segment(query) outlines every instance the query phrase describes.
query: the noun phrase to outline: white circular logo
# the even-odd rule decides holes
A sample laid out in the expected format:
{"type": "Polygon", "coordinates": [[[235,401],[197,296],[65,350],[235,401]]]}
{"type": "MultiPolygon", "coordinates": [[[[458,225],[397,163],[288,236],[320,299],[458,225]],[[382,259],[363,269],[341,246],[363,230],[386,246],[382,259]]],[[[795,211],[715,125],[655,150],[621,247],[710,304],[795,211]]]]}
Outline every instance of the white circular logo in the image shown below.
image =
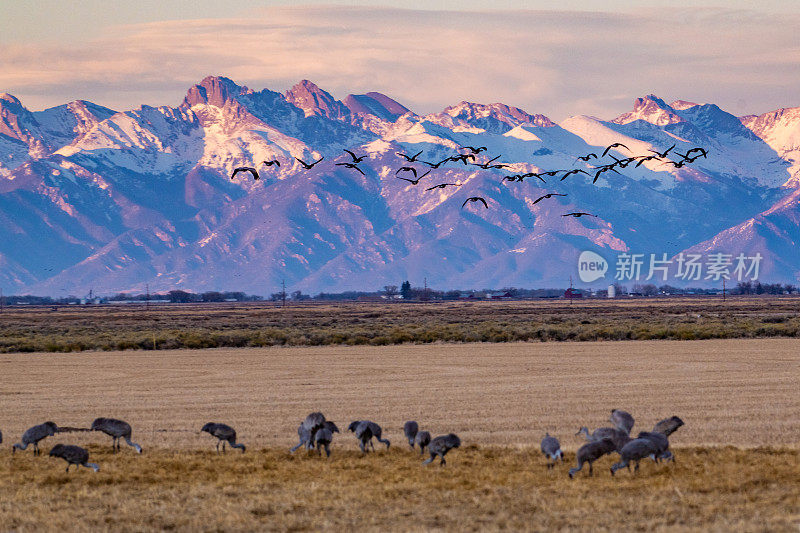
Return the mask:
{"type": "Polygon", "coordinates": [[[608,269],[608,263],[603,257],[592,251],[584,251],[579,255],[578,266],[578,271],[581,281],[586,283],[591,282],[604,277],[608,269]]]}

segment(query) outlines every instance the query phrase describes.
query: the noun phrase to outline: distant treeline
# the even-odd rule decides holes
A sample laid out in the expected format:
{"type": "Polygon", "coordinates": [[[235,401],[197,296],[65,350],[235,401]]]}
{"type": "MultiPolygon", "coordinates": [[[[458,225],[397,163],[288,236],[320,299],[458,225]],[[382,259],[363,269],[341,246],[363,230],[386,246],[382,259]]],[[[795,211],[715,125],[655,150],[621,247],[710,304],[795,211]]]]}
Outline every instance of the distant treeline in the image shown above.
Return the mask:
{"type": "MultiPolygon", "coordinates": [[[[313,296],[299,291],[272,293],[267,301],[312,301],[397,300],[416,301],[505,298],[523,299],[528,298],[559,298],[565,295],[565,288],[533,289],[510,287],[494,290],[452,290],[444,291],[423,287],[413,287],[406,281],[399,286],[388,285],[377,291],[348,291],[337,293],[321,292],[313,296]]],[[[237,302],[252,302],[265,300],[264,296],[247,294],[239,291],[229,292],[212,291],[197,293],[180,290],[174,290],[169,292],[149,294],[119,293],[113,296],[98,298],[82,298],[71,296],[57,298],[26,295],[4,297],[0,302],[4,305],[64,305],[86,303],[142,303],[147,302],[170,303],[237,302]]],[[[616,296],[639,296],[648,297],[678,295],[713,295],[721,293],[721,288],[688,287],[684,288],[667,285],[637,284],[629,287],[615,283],[616,296]]],[[[727,289],[727,293],[733,295],[781,295],[800,294],[800,288],[794,285],[777,283],[743,282],[727,289]]],[[[588,297],[607,298],[607,289],[596,290],[576,289],[573,293],[588,297]]]]}

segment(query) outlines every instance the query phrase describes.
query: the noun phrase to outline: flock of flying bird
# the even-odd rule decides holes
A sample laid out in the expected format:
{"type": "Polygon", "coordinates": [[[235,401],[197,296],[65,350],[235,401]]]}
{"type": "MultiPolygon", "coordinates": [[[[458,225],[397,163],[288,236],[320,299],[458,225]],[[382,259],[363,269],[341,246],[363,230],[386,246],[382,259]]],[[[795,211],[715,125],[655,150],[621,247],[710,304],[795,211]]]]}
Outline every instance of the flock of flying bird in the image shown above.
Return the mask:
{"type": "MultiPolygon", "coordinates": [[[[650,457],[654,462],[674,460],[667,438],[685,423],[675,416],[659,421],[650,432],[640,432],[635,439],[630,435],[635,421],[630,413],[614,408],[610,417],[613,427],[601,427],[590,433],[586,427],[581,427],[576,435],[584,435],[587,441],[576,453],[577,466],[568,471],[571,479],[585,464],[589,464],[589,476],[593,474],[593,462],[605,455],[616,452],[622,460],[611,466],[611,474],[634,463],[637,472],[641,460],[650,457]]],[[[119,451],[121,438],[140,455],[143,447],[131,440],[132,426],[123,420],[108,418],[96,418],[89,428],[60,427],[50,421],[29,428],[21,437],[21,442],[12,445],[12,454],[18,450],[25,450],[32,444],[34,456],[40,455],[39,442],[60,432],[89,431],[100,431],[112,437],[112,450],[119,451]]],[[[312,412],[302,421],[297,431],[299,443],[290,449],[290,454],[302,447],[315,451],[321,456],[323,448],[328,458],[334,433],[340,432],[336,424],[319,412],[312,412]]],[[[431,464],[438,456],[443,467],[446,463],[445,456],[451,449],[460,448],[461,439],[454,432],[432,438],[429,431],[421,430],[417,421],[408,421],[403,426],[404,435],[412,449],[419,447],[421,456],[427,450],[430,456],[422,464],[431,464]]],[[[381,426],[371,420],[357,420],[350,423],[347,430],[353,433],[363,454],[375,449],[373,437],[389,449],[391,442],[384,438],[381,426]]],[[[99,470],[99,465],[88,462],[89,451],[77,445],[56,444],[49,452],[49,456],[64,459],[67,463],[66,472],[73,465],[99,470]]],[[[204,425],[201,430],[216,438],[216,452],[220,454],[220,443],[224,454],[227,445],[245,452],[245,445],[237,441],[236,431],[228,424],[211,422],[204,425]]],[[[564,456],[558,439],[547,433],[541,442],[541,452],[552,461],[547,463],[548,470],[553,468],[558,460],[563,461],[564,456]]]]}
{"type": "MultiPolygon", "coordinates": [[[[579,168],[533,172],[504,176],[501,181],[516,182],[523,182],[525,178],[534,177],[547,184],[544,176],[555,177],[561,174],[560,182],[573,175],[584,174],[592,179],[593,184],[606,172],[612,172],[622,175],[616,168],[626,168],[633,163],[635,169],[648,161],[657,160],[666,165],[673,165],[676,169],[695,162],[699,157],[707,158],[708,153],[706,149],[701,147],[694,147],[683,153],[675,151],[677,143],[662,151],[648,150],[651,154],[628,157],[620,159],[611,154],[612,149],[621,155],[620,148],[632,152],[624,143],[616,142],[606,147],[599,156],[593,152],[576,158],[575,162],[580,161],[587,163],[594,159],[599,162],[607,156],[614,161],[588,167],[593,173],[579,168]],[[677,162],[668,158],[670,152],[681,157],[677,162]]],[[[512,165],[496,162],[501,156],[496,156],[481,163],[477,162],[478,155],[487,150],[486,146],[462,146],[462,153],[447,157],[439,162],[430,162],[420,159],[423,150],[411,155],[401,152],[395,153],[405,162],[395,171],[395,177],[416,186],[435,169],[449,162],[460,162],[464,165],[472,165],[486,170],[507,168],[512,165]],[[421,174],[415,163],[419,165],[427,165],[430,169],[421,174]],[[406,177],[413,174],[413,179],[406,177]]],[[[338,162],[334,165],[352,169],[365,176],[363,170],[358,166],[368,155],[357,155],[352,151],[344,149],[351,161],[338,162]]],[[[242,166],[234,169],[230,179],[234,179],[238,173],[250,173],[256,181],[260,176],[257,169],[251,166],[242,166]]],[[[460,186],[462,184],[443,182],[426,187],[426,191],[460,186]]],[[[462,205],[473,202],[481,202],[487,210],[490,206],[484,197],[474,196],[466,199],[462,205]]],[[[321,158],[310,163],[294,158],[308,171],[325,159],[321,158]]],[[[568,196],[560,193],[548,193],[536,199],[533,204],[557,196],[568,196]]],[[[561,216],[566,217],[598,216],[587,212],[571,212],[561,216]]],[[[261,162],[268,167],[281,167],[280,161],[274,159],[261,162]]]]}

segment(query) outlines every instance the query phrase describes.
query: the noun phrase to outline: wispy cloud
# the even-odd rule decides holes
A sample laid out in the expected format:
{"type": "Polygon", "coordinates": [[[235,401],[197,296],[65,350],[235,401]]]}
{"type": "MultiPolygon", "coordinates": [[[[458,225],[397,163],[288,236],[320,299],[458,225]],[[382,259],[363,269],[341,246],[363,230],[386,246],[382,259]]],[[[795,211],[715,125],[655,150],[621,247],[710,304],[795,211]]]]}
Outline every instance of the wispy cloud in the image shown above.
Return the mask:
{"type": "Polygon", "coordinates": [[[717,9],[612,13],[513,11],[484,12],[424,11],[380,8],[316,7],[262,9],[253,18],[169,21],[113,28],[101,39],[63,46],[15,45],[0,47],[0,89],[16,94],[32,108],[56,105],[80,97],[120,109],[146,104],[177,104],[188,86],[209,74],[223,74],[251,87],[281,90],[306,77],[341,98],[350,92],[382,91],[420,112],[434,111],[463,99],[484,102],[500,101],[559,119],[575,112],[609,117],[629,108],[631,98],[652,92],[667,98],[713,101],[737,113],[763,111],[782,106],[798,105],[797,90],[800,85],[800,47],[795,36],[800,17],[717,9]]]}

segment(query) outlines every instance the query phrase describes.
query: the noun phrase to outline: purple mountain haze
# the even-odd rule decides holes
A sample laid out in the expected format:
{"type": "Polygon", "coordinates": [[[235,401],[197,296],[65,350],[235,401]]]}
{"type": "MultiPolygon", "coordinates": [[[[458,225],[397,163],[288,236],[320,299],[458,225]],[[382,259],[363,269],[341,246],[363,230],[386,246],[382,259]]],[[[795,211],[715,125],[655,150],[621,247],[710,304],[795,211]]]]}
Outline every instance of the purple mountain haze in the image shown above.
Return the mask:
{"type": "MultiPolygon", "coordinates": [[[[666,102],[652,95],[636,99],[632,111],[610,120],[575,115],[557,125],[545,116],[507,105],[463,102],[430,115],[419,115],[381,93],[351,94],[342,101],[305,79],[284,93],[246,88],[225,77],[210,76],[189,88],[181,105],[115,111],[82,100],[34,113],[11,95],[0,93],[0,287],[8,292],[59,295],[143,290],[241,290],[262,295],[276,291],[281,281],[305,292],[377,289],[406,279],[442,288],[564,286],[575,273],[580,252],[593,251],[611,263],[608,274],[592,284],[602,287],[614,281],[614,266],[620,254],[666,255],[719,253],[761,258],[759,280],[797,283],[800,273],[800,108],[785,108],[757,116],[735,117],[713,104],[666,102]],[[575,161],[580,154],[597,153],[614,141],[628,146],[609,153],[620,158],[673,148],[674,157],[697,145],[708,148],[708,156],[680,168],[655,160],[602,175],[595,184],[584,174],[509,182],[504,175],[579,167],[590,173],[598,161],[575,161]],[[415,186],[394,176],[402,161],[396,154],[423,152],[422,160],[436,163],[468,146],[487,146],[478,163],[496,157],[509,168],[486,170],[459,162],[442,164],[415,186]],[[230,180],[233,167],[256,165],[262,177],[258,182],[240,175],[230,180]],[[351,160],[343,148],[368,157],[359,166],[365,174],[334,164],[351,160]],[[461,208],[465,198],[484,196],[490,209],[473,203],[461,208]],[[295,159],[323,159],[308,172],[295,159]],[[587,211],[597,218],[561,217],[570,211],[587,211]],[[537,198],[549,192],[568,194],[534,203],[537,198]],[[425,190],[438,183],[458,183],[445,189],[425,190]],[[280,169],[260,164],[278,158],[280,169]]],[[[714,278],[691,281],[691,285],[716,285],[714,278]]],[[[432,169],[423,163],[413,164],[421,173],[432,169]]],[[[675,285],[690,283],[686,279],[666,281],[675,285]]]]}

